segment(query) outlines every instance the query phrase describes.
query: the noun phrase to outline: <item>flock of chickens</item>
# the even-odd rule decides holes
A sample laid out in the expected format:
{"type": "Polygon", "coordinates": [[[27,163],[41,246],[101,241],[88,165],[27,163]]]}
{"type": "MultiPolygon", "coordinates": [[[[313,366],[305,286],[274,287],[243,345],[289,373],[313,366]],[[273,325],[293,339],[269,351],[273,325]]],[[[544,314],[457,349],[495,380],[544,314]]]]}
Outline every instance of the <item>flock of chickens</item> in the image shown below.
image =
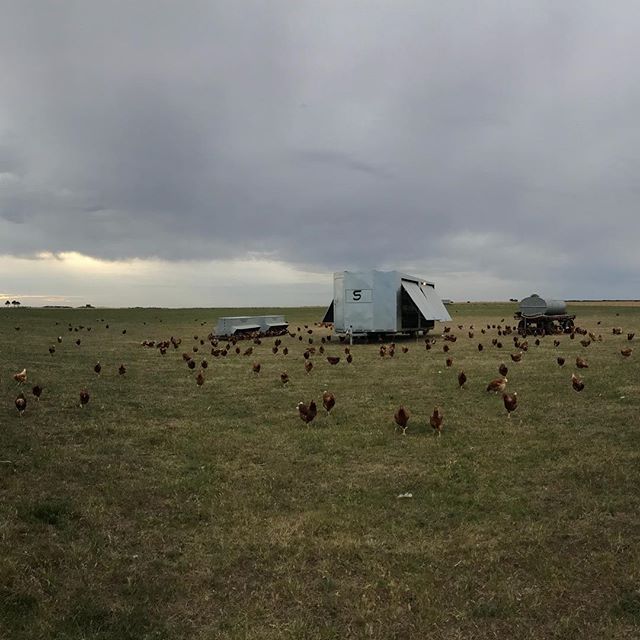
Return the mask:
{"type": "MultiPolygon", "coordinates": [[[[196,358],[200,360],[195,382],[200,388],[205,384],[208,361],[197,356],[201,348],[209,349],[213,358],[225,358],[231,355],[250,357],[254,355],[255,349],[265,341],[273,339],[271,351],[274,356],[281,352],[286,357],[289,353],[289,347],[283,345],[283,337],[287,335],[292,339],[307,343],[302,354],[305,372],[308,376],[314,368],[313,356],[319,355],[324,357],[330,366],[338,365],[343,358],[339,355],[325,355],[325,350],[333,340],[332,335],[314,336],[314,329],[306,325],[280,335],[246,334],[223,341],[210,333],[205,339],[195,335],[191,351],[182,353],[182,358],[188,369],[194,371],[198,365],[196,358]],[[251,342],[250,346],[240,347],[244,343],[251,342]],[[316,348],[315,339],[320,343],[316,348]]],[[[525,339],[516,332],[516,328],[504,323],[503,318],[500,324],[488,324],[480,329],[480,334],[485,335],[491,329],[498,334],[491,341],[491,345],[497,349],[503,349],[503,341],[511,336],[515,350],[509,355],[513,363],[521,362],[530,347],[529,338],[537,347],[546,336],[542,333],[525,339]]],[[[487,382],[486,392],[501,396],[508,418],[518,407],[518,392],[507,393],[508,373],[509,369],[503,361],[498,367],[499,376],[487,382]]],[[[141,344],[143,348],[157,349],[163,357],[172,349],[178,351],[183,339],[172,337],[168,340],[144,340],[141,344]]],[[[452,368],[454,363],[451,353],[452,346],[461,336],[455,335],[451,326],[445,326],[442,335],[442,349],[446,356],[445,367],[452,368]]],[[[318,406],[314,399],[307,403],[299,402],[297,408],[300,419],[309,426],[318,415],[318,406]]],[[[578,336],[583,337],[579,341],[582,347],[586,348],[593,342],[603,341],[602,336],[576,326],[568,336],[572,341],[578,336]]],[[[393,418],[397,429],[405,436],[411,415],[408,408],[402,405],[395,411],[393,418]]],[[[430,425],[436,435],[440,437],[444,426],[444,413],[441,407],[435,406],[430,417],[430,425]]],[[[336,404],[336,397],[331,391],[324,391],[320,402],[328,416],[336,404]]],[[[28,401],[24,392],[20,392],[15,399],[15,405],[18,415],[22,416],[27,409],[28,401]]],[[[395,357],[396,343],[379,345],[379,355],[382,359],[395,357]]],[[[581,392],[585,387],[584,379],[574,372],[571,376],[571,386],[577,392],[581,392]]],[[[79,407],[85,407],[90,401],[91,396],[88,389],[82,388],[79,393],[79,407]]],[[[26,368],[12,376],[17,384],[22,386],[27,384],[28,377],[26,368]]],[[[346,364],[351,365],[354,360],[351,346],[342,344],[346,364]]],[[[465,388],[468,380],[466,372],[462,369],[458,371],[457,381],[460,389],[465,388]]],[[[262,362],[252,359],[251,370],[256,377],[262,373],[262,362]]],[[[589,369],[589,364],[585,357],[576,356],[576,369],[589,369]]],[[[436,347],[438,343],[432,336],[424,339],[424,347],[429,351],[436,347]]],[[[43,387],[37,384],[30,390],[37,402],[43,393],[43,387]]],[[[632,357],[633,349],[628,346],[620,349],[622,358],[632,357]]],[[[280,376],[281,385],[286,386],[290,379],[287,371],[281,371],[280,376]]],[[[476,328],[471,324],[467,329],[468,340],[475,340],[476,328]]],[[[97,377],[101,374],[102,366],[98,360],[93,369],[97,377]]],[[[127,367],[122,363],[117,371],[121,377],[127,374],[127,367]]],[[[556,360],[560,367],[564,366],[566,359],[559,355],[556,360]]],[[[622,328],[614,327],[613,335],[623,335],[622,328]]],[[[552,344],[557,348],[561,343],[557,334],[552,344]]],[[[56,351],[55,346],[49,346],[49,353],[53,357],[56,351]]],[[[486,346],[478,341],[477,348],[481,353],[486,346]]],[[[633,341],[635,333],[627,333],[627,341],[633,341]]],[[[406,344],[400,347],[404,354],[410,350],[406,344]]],[[[316,323],[316,327],[331,328],[328,324],[316,323]]],[[[57,344],[64,342],[62,336],[57,336],[57,344]]],[[[82,341],[76,338],[75,343],[78,348],[82,341]]],[[[461,332],[465,329],[463,325],[456,325],[461,332]]],[[[339,337],[338,342],[345,343],[344,337],[339,337]]],[[[76,331],[86,327],[75,327],[76,331]]],[[[69,331],[75,330],[70,324],[69,331]]]]}

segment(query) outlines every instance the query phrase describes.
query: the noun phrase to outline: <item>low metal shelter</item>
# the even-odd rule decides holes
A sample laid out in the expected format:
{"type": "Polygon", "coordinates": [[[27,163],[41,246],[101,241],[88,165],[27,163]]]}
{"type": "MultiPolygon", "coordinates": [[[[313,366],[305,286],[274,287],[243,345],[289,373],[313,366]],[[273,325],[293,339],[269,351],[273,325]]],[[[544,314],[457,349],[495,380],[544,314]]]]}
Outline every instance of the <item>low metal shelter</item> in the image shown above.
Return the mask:
{"type": "Polygon", "coordinates": [[[216,335],[221,336],[226,336],[237,335],[243,333],[259,333],[267,335],[279,335],[285,332],[288,328],[288,324],[283,315],[265,315],[261,316],[248,316],[220,317],[217,322],[216,335]]]}

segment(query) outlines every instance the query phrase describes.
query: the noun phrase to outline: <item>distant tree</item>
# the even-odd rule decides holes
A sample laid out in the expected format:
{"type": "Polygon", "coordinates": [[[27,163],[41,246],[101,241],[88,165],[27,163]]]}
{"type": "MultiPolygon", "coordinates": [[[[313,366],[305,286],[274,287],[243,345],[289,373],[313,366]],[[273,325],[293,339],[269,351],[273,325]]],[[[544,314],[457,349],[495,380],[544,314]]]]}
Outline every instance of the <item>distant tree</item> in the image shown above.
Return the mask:
{"type": "Polygon", "coordinates": [[[8,299],[7,301],[6,299],[5,306],[7,306],[11,305],[11,303],[8,299]]]}
{"type": "Polygon", "coordinates": [[[17,300],[15,300],[10,303],[15,307],[20,306],[21,303],[17,300]]]}

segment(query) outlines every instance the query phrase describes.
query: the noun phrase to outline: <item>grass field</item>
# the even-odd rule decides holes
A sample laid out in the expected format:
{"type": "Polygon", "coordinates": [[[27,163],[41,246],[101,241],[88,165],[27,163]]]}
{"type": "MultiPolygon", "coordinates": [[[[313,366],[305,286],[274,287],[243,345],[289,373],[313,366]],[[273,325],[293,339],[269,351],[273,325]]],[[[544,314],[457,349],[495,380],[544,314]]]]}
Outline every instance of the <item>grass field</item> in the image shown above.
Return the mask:
{"type": "MultiPolygon", "coordinates": [[[[640,621],[640,349],[624,360],[619,351],[640,339],[640,306],[571,305],[578,324],[604,337],[585,348],[565,335],[556,349],[550,336],[529,348],[521,363],[511,363],[512,338],[502,336],[503,350],[490,345],[497,330],[479,331],[488,324],[512,323],[513,304],[462,304],[451,306],[454,367],[446,368],[439,326],[430,352],[422,340],[406,342],[409,352],[381,359],[377,345],[355,345],[353,365],[345,363],[342,344],[328,343],[325,355],[343,355],[336,367],[316,353],[311,375],[305,375],[302,354],[309,338],[283,338],[290,354],[272,354],[273,339],[264,340],[251,357],[212,358],[206,338],[218,317],[233,310],[80,310],[0,309],[0,638],[112,639],[441,638],[639,638],[640,621]],[[508,420],[501,399],[484,391],[503,360],[509,368],[508,390],[518,392],[519,408],[508,420]],[[334,392],[338,401],[330,417],[320,413],[309,428],[298,418],[296,403],[320,397],[325,388],[334,392]],[[209,364],[202,388],[180,356],[195,345],[209,364]],[[11,376],[27,367],[27,411],[19,418],[13,402],[20,388],[11,376]],[[584,392],[576,393],[569,383],[577,354],[588,358],[584,392]],[[164,355],[140,345],[144,339],[161,340],[182,337],[182,345],[164,355]],[[393,413],[402,402],[412,412],[406,437],[394,432],[393,413]],[[445,412],[444,432],[439,439],[430,432],[429,415],[437,403],[445,412]],[[457,373],[463,367],[469,378],[467,389],[458,390],[457,373]],[[92,400],[81,410],[78,391],[88,388],[92,400]],[[30,393],[33,382],[45,387],[39,403],[30,393]],[[263,363],[259,377],[250,371],[253,360],[263,363]],[[284,387],[278,375],[286,369],[291,381],[284,387]],[[555,364],[558,354],[568,359],[564,368],[555,364]],[[623,336],[611,335],[614,325],[623,327],[623,336]],[[98,359],[103,367],[99,377],[92,370],[98,359]],[[639,336],[628,343],[628,330],[639,336]]],[[[293,328],[319,320],[323,309],[283,309],[293,328]]],[[[326,331],[314,328],[314,347],[326,331]]]]}

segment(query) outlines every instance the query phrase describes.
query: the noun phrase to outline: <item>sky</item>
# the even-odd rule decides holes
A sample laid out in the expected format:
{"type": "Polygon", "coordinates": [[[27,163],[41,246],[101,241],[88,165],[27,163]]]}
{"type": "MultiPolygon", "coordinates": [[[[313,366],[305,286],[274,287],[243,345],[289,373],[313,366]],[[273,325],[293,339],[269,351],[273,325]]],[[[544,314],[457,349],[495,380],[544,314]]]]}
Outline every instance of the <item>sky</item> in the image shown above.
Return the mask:
{"type": "Polygon", "coordinates": [[[331,297],[334,270],[398,269],[434,281],[441,297],[457,300],[498,300],[537,294],[565,298],[640,298],[640,214],[640,86],[637,70],[640,3],[632,0],[610,3],[588,0],[446,0],[204,0],[74,0],[0,0],[0,301],[19,298],[24,304],[181,307],[326,305],[331,297]]]}

